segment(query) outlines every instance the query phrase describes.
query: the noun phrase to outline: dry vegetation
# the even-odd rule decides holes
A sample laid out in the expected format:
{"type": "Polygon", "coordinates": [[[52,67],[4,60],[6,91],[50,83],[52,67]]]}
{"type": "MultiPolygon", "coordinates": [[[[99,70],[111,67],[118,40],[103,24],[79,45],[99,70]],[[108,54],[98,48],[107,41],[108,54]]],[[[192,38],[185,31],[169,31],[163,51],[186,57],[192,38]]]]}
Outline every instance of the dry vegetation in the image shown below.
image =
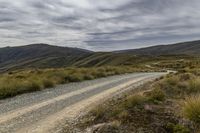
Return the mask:
{"type": "MultiPolygon", "coordinates": [[[[76,82],[114,75],[142,71],[150,71],[153,69],[170,69],[179,71],[175,74],[170,74],[162,78],[151,84],[146,85],[145,88],[142,88],[143,92],[141,94],[141,87],[138,94],[134,92],[113,100],[107,102],[94,109],[81,119],[75,126],[83,130],[89,127],[93,127],[95,125],[102,124],[95,130],[100,133],[127,133],[134,132],[157,133],[167,132],[168,133],[196,133],[200,128],[200,63],[199,58],[189,59],[181,59],[181,58],[170,60],[163,57],[162,61],[151,61],[146,64],[152,66],[150,68],[129,66],[109,67],[81,68],[71,68],[49,69],[42,69],[18,71],[9,72],[1,75],[0,80],[0,99],[13,96],[24,93],[34,91],[38,91],[46,88],[53,87],[58,84],[62,84],[72,82],[76,82]]],[[[68,129],[66,133],[70,133],[68,129]]]]}
{"type": "MultiPolygon", "coordinates": [[[[130,67],[126,66],[128,67],[106,67],[86,68],[71,68],[51,69],[39,69],[33,70],[15,71],[7,73],[1,75],[0,80],[0,99],[8,97],[11,97],[20,94],[28,92],[37,91],[47,88],[53,87],[58,84],[62,84],[72,82],[77,82],[85,80],[90,80],[103,77],[115,75],[140,71],[146,71],[143,69],[130,67]]],[[[150,70],[145,70],[148,71],[150,70]]]]}
{"type": "MultiPolygon", "coordinates": [[[[86,68],[66,68],[44,69],[38,69],[11,71],[7,73],[1,74],[0,79],[0,99],[15,96],[19,94],[35,91],[38,91],[47,88],[53,87],[58,84],[62,84],[72,82],[77,82],[85,80],[89,80],[97,78],[126,73],[134,72],[151,71],[155,71],[166,70],[170,68],[175,69],[177,67],[183,71],[188,70],[193,67],[197,65],[199,62],[198,58],[188,56],[184,57],[169,56],[153,57],[141,57],[131,56],[132,59],[126,61],[124,56],[120,57],[122,58],[116,57],[116,64],[114,63],[115,61],[111,59],[103,66],[99,67],[92,67],[94,65],[89,65],[90,67],[86,68]],[[119,62],[123,62],[120,66],[119,62]],[[110,67],[105,65],[109,65],[110,61],[110,67]],[[119,67],[112,67],[116,65],[119,67]]],[[[194,72],[198,70],[193,69],[194,72]]],[[[130,56],[129,54],[125,56],[130,56]]]]}
{"type": "MultiPolygon", "coordinates": [[[[157,133],[196,133],[200,132],[200,80],[199,65],[195,63],[196,65],[190,63],[183,68],[179,68],[177,73],[172,73],[160,79],[153,83],[149,84],[139,89],[138,93],[134,92],[113,100],[103,103],[105,104],[100,105],[84,116],[79,120],[78,124],[74,125],[76,127],[81,130],[94,130],[98,133],[128,133],[132,132],[157,133]]],[[[68,132],[70,130],[65,130],[68,132]]]]}
{"type": "Polygon", "coordinates": [[[200,95],[196,95],[198,96],[191,96],[187,98],[184,102],[183,107],[183,113],[185,117],[197,123],[200,123],[200,95]]]}

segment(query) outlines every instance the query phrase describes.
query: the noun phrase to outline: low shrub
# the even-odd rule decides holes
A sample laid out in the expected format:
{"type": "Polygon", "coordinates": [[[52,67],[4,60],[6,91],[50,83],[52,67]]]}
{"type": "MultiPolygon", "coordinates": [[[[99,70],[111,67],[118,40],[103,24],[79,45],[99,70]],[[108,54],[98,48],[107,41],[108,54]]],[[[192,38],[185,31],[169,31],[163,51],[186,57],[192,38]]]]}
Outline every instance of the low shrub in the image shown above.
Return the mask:
{"type": "Polygon", "coordinates": [[[177,84],[179,81],[179,77],[177,76],[169,76],[171,77],[167,77],[164,82],[166,82],[166,84],[170,85],[174,85],[173,86],[177,84]]]}
{"type": "Polygon", "coordinates": [[[49,79],[45,79],[44,78],[43,83],[44,88],[50,88],[55,86],[55,84],[53,80],[49,79]]]}
{"type": "Polygon", "coordinates": [[[192,93],[200,92],[200,78],[195,78],[197,79],[193,79],[189,81],[189,91],[192,93]]]}
{"type": "MultiPolygon", "coordinates": [[[[43,86],[41,82],[37,81],[29,81],[29,84],[28,82],[27,86],[24,87],[24,91],[26,92],[39,91],[43,89],[43,86]]],[[[21,93],[23,92],[18,92],[21,93]]]]}
{"type": "Polygon", "coordinates": [[[71,74],[73,75],[69,75],[65,76],[65,81],[68,82],[79,82],[83,80],[83,75],[77,74],[71,74]]]}
{"type": "Polygon", "coordinates": [[[146,91],[146,96],[147,96],[149,100],[156,102],[157,101],[164,101],[165,99],[165,95],[164,91],[159,88],[156,88],[151,91],[147,92],[146,91]]]}
{"type": "Polygon", "coordinates": [[[93,75],[89,74],[85,75],[84,76],[84,80],[91,80],[95,78],[93,75]]]}
{"type": "Polygon", "coordinates": [[[167,131],[171,133],[190,133],[190,130],[186,127],[182,125],[178,124],[168,123],[166,126],[167,131]]]}
{"type": "Polygon", "coordinates": [[[146,101],[146,98],[144,96],[140,95],[132,95],[128,97],[127,97],[126,101],[122,104],[123,108],[128,109],[130,109],[136,106],[137,105],[138,105],[146,101]]]}
{"type": "Polygon", "coordinates": [[[96,71],[91,74],[95,76],[93,77],[99,78],[109,76],[111,75],[109,75],[105,72],[97,71],[96,71]]]}

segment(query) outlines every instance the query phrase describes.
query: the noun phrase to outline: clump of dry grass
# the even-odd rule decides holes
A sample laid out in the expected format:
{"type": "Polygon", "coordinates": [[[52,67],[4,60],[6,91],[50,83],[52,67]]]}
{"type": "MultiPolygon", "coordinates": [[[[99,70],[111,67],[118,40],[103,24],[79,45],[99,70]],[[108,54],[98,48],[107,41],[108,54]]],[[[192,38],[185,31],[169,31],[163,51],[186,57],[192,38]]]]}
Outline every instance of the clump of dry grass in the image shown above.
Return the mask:
{"type": "Polygon", "coordinates": [[[123,104],[122,102],[122,106],[121,104],[122,108],[126,109],[130,109],[136,106],[137,105],[138,105],[146,101],[146,97],[145,97],[142,95],[138,95],[140,94],[136,95],[132,95],[128,97],[127,98],[125,102],[123,104]]]}
{"type": "Polygon", "coordinates": [[[190,91],[195,92],[200,92],[200,78],[199,77],[194,79],[193,79],[189,81],[189,85],[190,91]]]}
{"type": "Polygon", "coordinates": [[[191,120],[200,124],[200,95],[195,95],[197,96],[191,96],[185,99],[187,100],[184,101],[183,108],[183,115],[187,118],[191,120]]]}
{"type": "Polygon", "coordinates": [[[0,84],[1,82],[0,91],[0,98],[2,98],[14,96],[21,93],[36,91],[41,90],[43,87],[42,83],[38,81],[29,79],[30,80],[25,80],[9,78],[4,78],[6,79],[1,79],[0,84]]]}
{"type": "Polygon", "coordinates": [[[52,80],[45,79],[42,81],[43,83],[44,88],[50,88],[55,86],[55,82],[52,80]]]}
{"type": "Polygon", "coordinates": [[[165,94],[163,90],[159,88],[156,88],[151,91],[147,92],[146,91],[146,95],[150,101],[156,102],[159,101],[164,101],[165,99],[165,94]]]}

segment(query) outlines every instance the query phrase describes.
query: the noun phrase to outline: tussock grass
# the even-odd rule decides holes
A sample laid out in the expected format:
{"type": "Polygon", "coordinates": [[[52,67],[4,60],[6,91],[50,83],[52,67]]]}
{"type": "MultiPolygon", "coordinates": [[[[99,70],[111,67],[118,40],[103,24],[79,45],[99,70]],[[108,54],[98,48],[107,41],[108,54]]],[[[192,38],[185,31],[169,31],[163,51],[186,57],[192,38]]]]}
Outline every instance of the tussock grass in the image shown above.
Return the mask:
{"type": "Polygon", "coordinates": [[[168,97],[181,98],[182,96],[182,98],[191,94],[199,93],[200,91],[200,78],[197,76],[191,73],[177,73],[179,74],[174,74],[166,76],[165,78],[161,80],[155,85],[154,86],[155,88],[159,88],[163,91],[165,92],[168,97]]]}
{"type": "Polygon", "coordinates": [[[183,115],[187,118],[191,120],[200,124],[200,95],[195,95],[197,96],[191,96],[187,98],[184,102],[183,107],[183,115]]]}
{"type": "Polygon", "coordinates": [[[127,96],[126,102],[125,102],[121,104],[122,108],[126,109],[130,109],[146,101],[147,100],[146,97],[145,97],[142,95],[132,95],[128,97],[127,96]]]}
{"type": "Polygon", "coordinates": [[[131,95],[126,98],[125,101],[121,102],[121,103],[114,107],[112,111],[109,111],[106,113],[102,111],[102,113],[107,114],[103,117],[114,119],[120,119],[122,121],[130,120],[128,119],[129,115],[129,111],[131,111],[134,107],[139,106],[146,102],[147,100],[147,98],[142,95],[138,94],[134,95],[131,95]]]}
{"type": "Polygon", "coordinates": [[[93,116],[94,116],[94,120],[89,123],[90,124],[98,123],[99,122],[103,121],[116,120],[120,120],[121,122],[130,120],[129,119],[129,116],[130,112],[134,107],[139,106],[146,102],[147,100],[147,98],[142,95],[138,94],[136,95],[131,95],[125,98],[125,100],[115,105],[110,108],[110,106],[106,105],[100,105],[92,110],[90,111],[90,115],[93,116]]]}
{"type": "Polygon", "coordinates": [[[168,123],[166,127],[170,132],[175,133],[190,133],[190,130],[182,125],[178,124],[168,123]]]}
{"type": "Polygon", "coordinates": [[[0,89],[0,98],[9,97],[14,96],[20,93],[30,92],[35,91],[41,90],[43,87],[41,82],[35,80],[31,81],[30,79],[28,80],[18,80],[11,78],[4,78],[6,79],[1,79],[0,86],[1,84],[0,89]]]}
{"type": "Polygon", "coordinates": [[[156,88],[151,91],[145,93],[145,94],[148,98],[149,100],[155,102],[160,101],[164,101],[165,99],[165,94],[163,90],[159,88],[156,88]]]}
{"type": "Polygon", "coordinates": [[[91,124],[107,121],[119,120],[126,123],[131,119],[130,116],[131,112],[136,109],[142,110],[146,104],[147,105],[157,102],[162,102],[164,101],[166,96],[164,91],[162,89],[158,88],[155,88],[149,91],[146,91],[143,93],[134,94],[126,96],[124,100],[119,102],[119,103],[113,105],[111,109],[110,107],[112,106],[106,104],[100,105],[92,110],[91,109],[90,116],[93,116],[93,121],[90,121],[91,124]]]}
{"type": "Polygon", "coordinates": [[[194,79],[193,79],[189,81],[189,86],[191,91],[194,92],[200,92],[200,78],[199,77],[194,79]]]}
{"type": "Polygon", "coordinates": [[[50,88],[55,86],[55,84],[53,80],[44,79],[43,82],[44,89],[45,88],[50,88]]]}
{"type": "Polygon", "coordinates": [[[62,84],[72,82],[79,82],[85,80],[90,80],[98,78],[120,74],[135,72],[140,71],[140,69],[131,67],[127,67],[123,66],[125,67],[106,67],[86,68],[69,68],[49,69],[39,69],[33,70],[15,71],[7,73],[1,75],[0,80],[0,99],[14,96],[20,94],[29,92],[38,91],[46,88],[50,88],[53,87],[58,84],[62,84]]]}

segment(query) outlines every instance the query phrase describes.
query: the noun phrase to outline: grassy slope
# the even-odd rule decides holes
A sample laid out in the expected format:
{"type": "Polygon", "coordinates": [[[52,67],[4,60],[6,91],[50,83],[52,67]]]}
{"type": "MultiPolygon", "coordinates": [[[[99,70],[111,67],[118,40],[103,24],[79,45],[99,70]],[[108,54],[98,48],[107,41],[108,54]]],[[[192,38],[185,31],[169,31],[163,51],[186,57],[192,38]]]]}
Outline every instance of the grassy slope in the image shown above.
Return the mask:
{"type": "Polygon", "coordinates": [[[155,55],[153,56],[158,55],[156,56],[161,55],[199,55],[200,47],[200,41],[193,41],[189,42],[184,42],[176,44],[168,45],[161,45],[144,48],[138,49],[129,50],[121,51],[118,52],[124,53],[122,52],[129,53],[130,53],[138,55],[155,55]]]}
{"type": "Polygon", "coordinates": [[[160,60],[170,58],[170,57],[160,55],[164,55],[180,55],[179,56],[184,54],[189,55],[199,55],[200,45],[200,41],[194,41],[192,42],[186,42],[178,44],[164,46],[160,46],[150,47],[142,49],[121,51],[115,52],[101,52],[103,53],[94,52],[82,49],[74,48],[63,47],[53,46],[45,44],[34,44],[25,46],[0,48],[0,71],[13,70],[25,68],[51,68],[66,67],[71,66],[69,67],[76,66],[89,67],[111,65],[138,65],[138,63],[143,63],[147,61],[151,61],[160,60]],[[148,56],[142,56],[143,55],[150,55],[148,56]],[[139,54],[140,56],[134,56],[139,54]]]}
{"type": "Polygon", "coordinates": [[[92,53],[91,51],[75,48],[61,47],[48,45],[46,44],[33,44],[31,45],[15,47],[10,47],[0,48],[0,71],[13,70],[20,68],[20,69],[25,68],[44,68],[61,67],[68,66],[80,59],[92,53]]]}
{"type": "MultiPolygon", "coordinates": [[[[95,53],[88,56],[87,57],[80,60],[71,65],[76,66],[88,67],[95,66],[113,66],[117,65],[120,66],[127,65],[131,66],[144,65],[146,64],[155,66],[156,63],[160,63],[161,65],[164,61],[164,63],[169,65],[170,61],[171,63],[175,63],[178,61],[179,64],[183,62],[183,61],[187,61],[194,60],[195,57],[191,56],[180,55],[180,56],[167,55],[165,56],[137,56],[133,54],[121,53],[111,53],[107,52],[109,53],[95,53]],[[182,62],[180,61],[183,60],[182,62]]],[[[199,58],[197,57],[196,57],[197,59],[199,58]]],[[[159,67],[161,67],[160,65],[159,67]]]]}

